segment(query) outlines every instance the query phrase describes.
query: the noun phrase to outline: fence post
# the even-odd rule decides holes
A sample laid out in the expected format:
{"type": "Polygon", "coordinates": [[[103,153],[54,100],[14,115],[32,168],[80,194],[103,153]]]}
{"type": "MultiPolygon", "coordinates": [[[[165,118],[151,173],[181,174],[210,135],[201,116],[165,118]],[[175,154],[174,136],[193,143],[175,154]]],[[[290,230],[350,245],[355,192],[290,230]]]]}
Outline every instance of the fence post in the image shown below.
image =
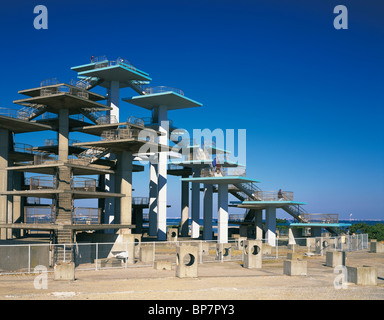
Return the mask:
{"type": "Polygon", "coordinates": [[[64,250],[63,248],[64,256],[64,262],[66,262],[66,246],[64,242],[64,250]]]}
{"type": "Polygon", "coordinates": [[[28,248],[28,273],[32,272],[31,271],[31,248],[29,243],[28,248]]]}
{"type": "Polygon", "coordinates": [[[95,270],[98,270],[98,243],[96,243],[96,252],[95,263],[96,261],[95,266],[95,270]]]}

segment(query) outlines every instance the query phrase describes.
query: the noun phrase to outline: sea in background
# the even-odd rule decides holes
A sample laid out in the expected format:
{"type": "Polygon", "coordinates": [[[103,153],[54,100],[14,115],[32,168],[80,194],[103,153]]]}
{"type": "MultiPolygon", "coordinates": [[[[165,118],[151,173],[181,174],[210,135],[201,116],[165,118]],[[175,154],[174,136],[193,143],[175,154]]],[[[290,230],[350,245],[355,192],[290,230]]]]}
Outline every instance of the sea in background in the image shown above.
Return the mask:
{"type": "MultiPolygon", "coordinates": [[[[347,219],[343,220],[339,220],[340,223],[349,223],[354,224],[361,223],[365,223],[369,225],[374,225],[378,223],[384,223],[384,219],[380,219],[374,220],[368,219],[362,220],[364,219],[354,219],[348,220],[350,219],[347,219]]],[[[168,226],[173,225],[178,225],[180,222],[180,218],[167,218],[167,224],[168,226]]],[[[213,227],[217,227],[217,219],[213,219],[213,227]]],[[[203,219],[200,219],[200,224],[202,227],[203,223],[203,219]]],[[[239,224],[233,224],[229,223],[229,226],[235,226],[239,224]]],[[[294,220],[287,220],[291,222],[294,220]]],[[[191,219],[188,220],[191,221],[191,219]]]]}

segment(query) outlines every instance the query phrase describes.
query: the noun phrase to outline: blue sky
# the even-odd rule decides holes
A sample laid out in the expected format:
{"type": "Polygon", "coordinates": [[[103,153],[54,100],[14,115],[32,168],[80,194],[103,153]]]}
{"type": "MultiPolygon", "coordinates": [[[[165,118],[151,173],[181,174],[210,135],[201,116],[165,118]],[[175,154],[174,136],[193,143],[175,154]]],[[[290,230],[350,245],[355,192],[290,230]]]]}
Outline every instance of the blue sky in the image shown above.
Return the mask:
{"type": "MultiPolygon", "coordinates": [[[[184,90],[186,96],[202,103],[202,108],[169,112],[169,117],[179,126],[189,130],[196,128],[247,129],[247,176],[261,180],[261,189],[294,191],[295,199],[309,203],[305,208],[312,213],[339,213],[341,218],[348,218],[351,212],[354,218],[384,218],[384,131],[383,127],[384,83],[384,4],[380,1],[269,0],[175,1],[51,1],[20,1],[3,4],[0,14],[1,59],[2,63],[0,107],[13,107],[12,101],[19,98],[18,90],[39,86],[41,80],[56,77],[64,83],[77,76],[69,67],[89,62],[90,55],[106,55],[112,59],[121,56],[131,61],[136,67],[149,73],[153,80],[151,84],[172,86],[184,90]],[[334,6],[344,4],[348,9],[348,30],[336,30],[333,26],[334,6]],[[48,30],[35,30],[33,9],[38,3],[48,7],[48,30]]],[[[170,177],[169,189],[170,216],[177,216],[180,211],[178,178],[170,177]]],[[[134,195],[146,197],[148,170],[134,175],[134,195]]],[[[121,101],[121,120],[131,115],[149,116],[149,112],[121,101]]],[[[32,139],[32,135],[22,135],[17,141],[36,144],[38,139],[55,138],[52,132],[32,139]]],[[[120,97],[136,95],[129,89],[123,89],[120,97]]],[[[287,217],[283,212],[279,212],[279,217],[287,217]]]]}

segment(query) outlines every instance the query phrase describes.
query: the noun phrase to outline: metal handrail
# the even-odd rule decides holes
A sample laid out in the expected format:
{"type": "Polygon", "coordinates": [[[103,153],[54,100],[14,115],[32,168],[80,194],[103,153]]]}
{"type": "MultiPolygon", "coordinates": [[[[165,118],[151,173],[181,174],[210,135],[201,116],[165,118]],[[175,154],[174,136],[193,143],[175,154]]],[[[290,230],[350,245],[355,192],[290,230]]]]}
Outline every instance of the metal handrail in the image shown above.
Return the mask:
{"type": "Polygon", "coordinates": [[[46,177],[40,176],[36,177],[30,177],[29,180],[30,190],[52,189],[56,189],[57,187],[57,181],[55,177],[53,176],[48,176],[46,177]]]}
{"type": "Polygon", "coordinates": [[[144,127],[144,125],[145,123],[143,118],[139,118],[134,116],[130,116],[127,120],[127,122],[133,124],[144,127]]]}
{"type": "Polygon", "coordinates": [[[92,62],[95,63],[94,68],[96,69],[103,68],[111,66],[121,65],[135,71],[137,70],[127,59],[119,57],[115,60],[108,60],[106,56],[102,56],[103,60],[99,59],[102,61],[96,61],[92,62]]]}
{"type": "Polygon", "coordinates": [[[132,197],[132,204],[137,205],[148,205],[149,203],[149,198],[147,197],[132,197]]]}
{"type": "Polygon", "coordinates": [[[71,180],[71,188],[75,190],[90,191],[96,191],[97,182],[96,179],[91,178],[79,177],[73,177],[71,180]]]}
{"type": "Polygon", "coordinates": [[[33,148],[33,146],[28,144],[22,143],[14,143],[13,146],[13,151],[16,152],[28,153],[32,154],[34,153],[33,148]]]}
{"type": "Polygon", "coordinates": [[[300,217],[304,222],[308,222],[308,223],[312,222],[331,223],[338,223],[339,221],[339,215],[337,214],[332,214],[314,213],[316,214],[303,213],[300,217]]]}
{"type": "Polygon", "coordinates": [[[153,87],[149,87],[145,88],[145,94],[152,94],[166,92],[174,92],[176,93],[184,96],[184,91],[180,89],[172,87],[164,86],[155,86],[153,87]]]}
{"type": "Polygon", "coordinates": [[[40,86],[43,87],[48,86],[55,85],[59,84],[59,82],[57,78],[49,78],[47,79],[46,79],[42,81],[41,80],[40,86]]]}
{"type": "Polygon", "coordinates": [[[100,208],[79,207],[74,207],[72,211],[72,220],[73,224],[99,224],[100,222],[100,215],[101,211],[100,208]]]}
{"type": "Polygon", "coordinates": [[[205,168],[201,169],[200,176],[203,177],[210,177],[231,176],[246,176],[246,169],[244,168],[225,168],[217,166],[216,168],[211,167],[209,168],[205,168]]]}

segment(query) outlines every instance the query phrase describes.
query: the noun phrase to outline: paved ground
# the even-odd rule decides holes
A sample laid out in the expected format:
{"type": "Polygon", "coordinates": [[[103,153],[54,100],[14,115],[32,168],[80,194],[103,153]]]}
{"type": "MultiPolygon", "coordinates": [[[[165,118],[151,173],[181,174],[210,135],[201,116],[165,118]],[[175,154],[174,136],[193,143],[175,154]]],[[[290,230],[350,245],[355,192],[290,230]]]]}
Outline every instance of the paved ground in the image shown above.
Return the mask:
{"type": "Polygon", "coordinates": [[[276,260],[265,262],[262,269],[244,269],[240,262],[208,263],[199,265],[198,278],[188,279],[175,278],[175,265],[171,271],[157,270],[150,267],[138,267],[123,269],[111,269],[95,271],[76,271],[76,281],[54,281],[52,272],[48,274],[47,289],[35,289],[34,282],[36,275],[0,275],[0,300],[57,300],[61,299],[72,300],[121,300],[125,299],[134,300],[202,300],[291,299],[319,300],[326,299],[350,300],[355,299],[361,300],[384,299],[384,254],[376,254],[365,251],[347,253],[347,266],[368,265],[378,267],[378,286],[358,286],[349,282],[346,289],[334,289],[335,274],[333,268],[325,266],[325,256],[318,256],[305,258],[308,263],[308,276],[288,276],[283,274],[283,260],[276,260]]]}

